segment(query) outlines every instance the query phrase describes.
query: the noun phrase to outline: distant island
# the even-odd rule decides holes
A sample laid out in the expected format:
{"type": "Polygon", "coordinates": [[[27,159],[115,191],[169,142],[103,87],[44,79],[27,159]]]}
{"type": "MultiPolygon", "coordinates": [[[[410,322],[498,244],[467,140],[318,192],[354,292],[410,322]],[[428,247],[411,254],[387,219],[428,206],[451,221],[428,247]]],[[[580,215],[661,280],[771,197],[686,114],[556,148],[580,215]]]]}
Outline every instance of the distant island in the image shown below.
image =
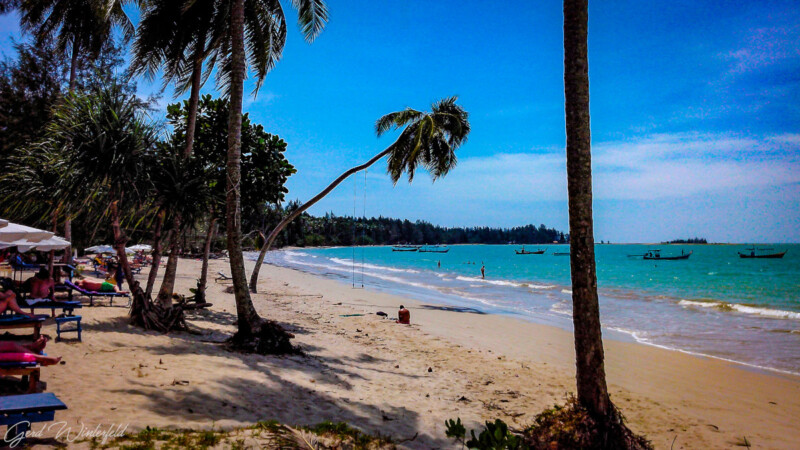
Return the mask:
{"type": "Polygon", "coordinates": [[[695,238],[682,239],[678,239],[662,242],[662,244],[708,244],[707,240],[705,238],[693,237],[695,238]]]}
{"type": "Polygon", "coordinates": [[[443,227],[424,221],[413,221],[381,217],[364,219],[329,214],[319,217],[304,214],[287,227],[280,235],[278,245],[307,247],[320,246],[379,245],[412,244],[417,245],[432,244],[505,244],[514,243],[525,244],[568,243],[569,236],[561,231],[542,225],[537,226],[532,224],[510,228],[478,227],[443,227]]]}

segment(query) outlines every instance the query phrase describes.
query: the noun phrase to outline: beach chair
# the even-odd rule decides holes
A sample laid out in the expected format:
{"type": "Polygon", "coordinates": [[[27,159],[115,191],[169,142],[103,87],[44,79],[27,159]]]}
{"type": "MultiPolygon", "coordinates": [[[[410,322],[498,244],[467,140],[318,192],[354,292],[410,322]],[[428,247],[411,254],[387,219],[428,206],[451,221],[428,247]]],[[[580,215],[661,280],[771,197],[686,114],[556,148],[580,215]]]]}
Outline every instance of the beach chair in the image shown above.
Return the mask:
{"type": "Polygon", "coordinates": [[[53,421],[55,417],[55,411],[68,409],[66,405],[52,393],[38,393],[0,397],[0,425],[7,425],[7,431],[4,436],[5,443],[11,447],[20,448],[24,446],[25,439],[32,423],[53,421]]]}
{"type": "Polygon", "coordinates": [[[215,279],[215,282],[232,280],[232,277],[227,276],[227,275],[220,271],[219,273],[218,271],[218,275],[215,279]]]}
{"type": "Polygon", "coordinates": [[[0,376],[20,376],[22,383],[28,384],[27,393],[35,393],[40,379],[40,365],[35,362],[24,362],[0,361],[0,376]]]}
{"type": "Polygon", "coordinates": [[[0,330],[18,329],[27,328],[33,328],[32,340],[35,340],[39,338],[41,334],[41,327],[47,316],[38,315],[32,318],[30,317],[17,314],[11,314],[7,313],[0,316],[0,330]]]}
{"type": "Polygon", "coordinates": [[[68,280],[65,280],[64,284],[70,289],[70,300],[72,297],[72,291],[76,291],[81,295],[89,297],[90,301],[90,306],[93,306],[93,297],[109,298],[112,307],[114,298],[124,297],[128,299],[128,306],[130,306],[131,298],[129,293],[105,292],[95,291],[91,291],[84,289],[68,280]]]}
{"type": "Polygon", "coordinates": [[[74,309],[82,308],[81,302],[76,300],[66,301],[53,301],[51,300],[37,301],[33,299],[27,299],[19,302],[19,306],[24,309],[30,309],[31,313],[34,314],[36,309],[51,309],[51,317],[55,317],[56,308],[62,310],[63,314],[67,316],[74,316],[74,309]]]}

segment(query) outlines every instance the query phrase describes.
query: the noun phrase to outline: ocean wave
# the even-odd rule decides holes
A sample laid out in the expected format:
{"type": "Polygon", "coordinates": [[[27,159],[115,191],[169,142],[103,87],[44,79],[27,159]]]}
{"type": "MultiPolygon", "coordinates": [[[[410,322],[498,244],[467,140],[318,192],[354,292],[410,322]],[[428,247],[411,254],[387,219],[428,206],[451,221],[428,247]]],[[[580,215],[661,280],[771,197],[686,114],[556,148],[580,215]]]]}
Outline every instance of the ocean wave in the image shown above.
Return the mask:
{"type": "MultiPolygon", "coordinates": [[[[420,273],[419,271],[411,269],[402,269],[384,266],[375,265],[366,263],[361,263],[356,260],[355,263],[356,268],[362,267],[373,270],[382,270],[391,272],[414,273],[420,273]]],[[[328,259],[337,264],[352,267],[354,263],[352,259],[343,259],[332,257],[328,259]]]]}
{"type": "Polygon", "coordinates": [[[717,301],[698,301],[682,300],[677,303],[685,307],[713,308],[723,311],[733,311],[745,314],[762,316],[776,318],[800,320],[800,312],[796,312],[744,305],[733,303],[729,303],[717,301]]]}
{"type": "Polygon", "coordinates": [[[477,282],[501,286],[520,287],[524,288],[539,289],[551,289],[556,286],[550,285],[541,285],[533,283],[526,283],[514,282],[506,280],[486,279],[476,277],[458,276],[457,275],[456,279],[462,281],[477,282]]]}
{"type": "Polygon", "coordinates": [[[567,289],[563,289],[559,292],[566,294],[570,294],[571,295],[573,293],[572,290],[567,289]]]}

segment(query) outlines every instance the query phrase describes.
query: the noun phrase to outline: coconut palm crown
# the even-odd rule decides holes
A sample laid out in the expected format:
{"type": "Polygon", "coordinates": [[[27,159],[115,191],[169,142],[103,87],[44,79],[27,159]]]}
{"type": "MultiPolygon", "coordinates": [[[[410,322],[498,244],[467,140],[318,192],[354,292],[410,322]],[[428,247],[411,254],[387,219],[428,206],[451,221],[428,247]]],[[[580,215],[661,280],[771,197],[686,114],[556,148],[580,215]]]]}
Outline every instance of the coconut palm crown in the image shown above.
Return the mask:
{"type": "Polygon", "coordinates": [[[457,163],[456,151],[466,140],[470,130],[467,112],[456,103],[458,97],[454,96],[434,102],[430,112],[423,112],[409,108],[383,116],[376,123],[376,134],[380,136],[392,129],[405,127],[398,138],[386,151],[389,156],[386,169],[395,185],[404,173],[408,174],[409,183],[413,180],[417,167],[421,166],[428,171],[434,180],[447,174],[457,163]]]}

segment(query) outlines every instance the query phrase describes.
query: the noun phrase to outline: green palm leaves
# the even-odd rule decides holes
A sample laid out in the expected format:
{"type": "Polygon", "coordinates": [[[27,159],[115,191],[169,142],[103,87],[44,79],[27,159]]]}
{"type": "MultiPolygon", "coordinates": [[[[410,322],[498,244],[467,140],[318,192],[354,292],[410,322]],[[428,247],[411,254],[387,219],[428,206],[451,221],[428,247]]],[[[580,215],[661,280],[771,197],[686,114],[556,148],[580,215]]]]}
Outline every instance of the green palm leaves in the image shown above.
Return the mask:
{"type": "Polygon", "coordinates": [[[431,112],[423,112],[409,108],[383,116],[376,123],[376,134],[380,136],[392,129],[398,129],[405,126],[399,137],[387,150],[389,156],[387,170],[393,182],[397,183],[404,172],[408,174],[409,183],[413,180],[417,167],[421,166],[428,171],[434,180],[447,174],[457,163],[455,151],[465,142],[470,131],[468,113],[460,106],[456,104],[457,97],[453,96],[436,102],[432,106],[431,112]]]}

